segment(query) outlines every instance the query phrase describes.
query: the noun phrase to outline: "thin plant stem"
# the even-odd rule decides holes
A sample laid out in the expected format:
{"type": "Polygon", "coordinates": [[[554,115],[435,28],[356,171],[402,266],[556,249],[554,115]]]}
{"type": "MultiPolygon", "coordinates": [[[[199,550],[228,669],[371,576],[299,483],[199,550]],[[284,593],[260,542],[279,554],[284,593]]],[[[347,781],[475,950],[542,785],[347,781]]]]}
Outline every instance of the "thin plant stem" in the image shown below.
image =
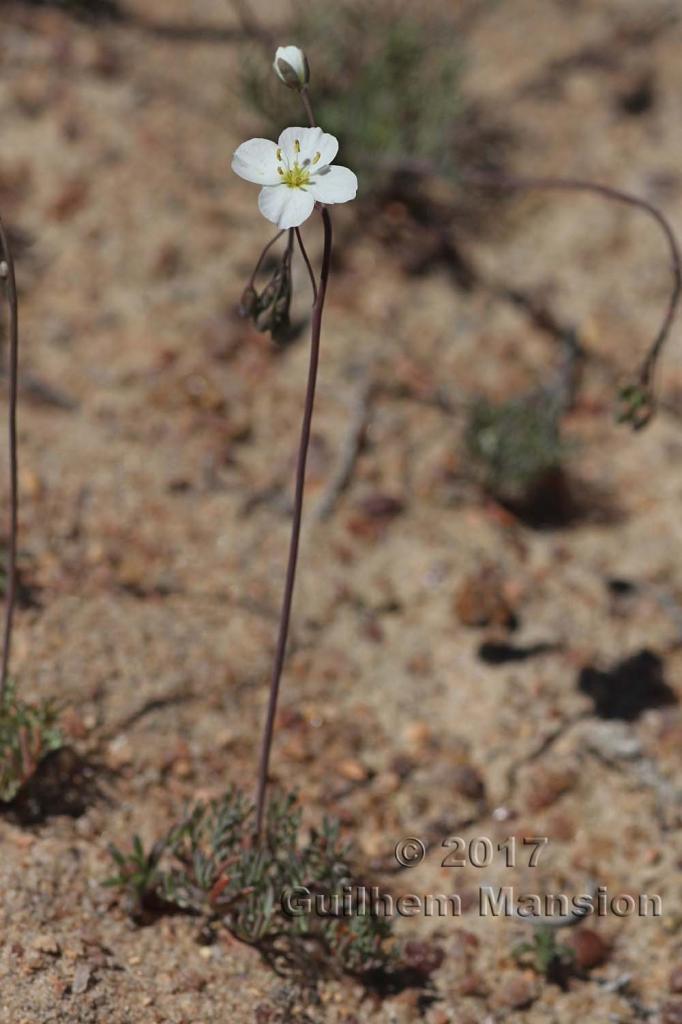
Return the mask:
{"type": "Polygon", "coordinates": [[[313,306],[317,300],[317,286],[312,266],[303,242],[301,233],[298,227],[295,227],[295,232],[300,251],[308,271],[313,293],[313,306]]]}
{"type": "Polygon", "coordinates": [[[300,96],[311,127],[315,127],[316,125],[315,119],[308,93],[307,86],[305,86],[300,89],[299,94],[300,96]]]}
{"type": "Polygon", "coordinates": [[[6,270],[6,287],[9,310],[8,422],[9,452],[9,498],[10,506],[4,629],[1,667],[0,672],[0,708],[3,704],[7,683],[11,649],[12,631],[16,593],[16,575],[18,516],[18,465],[17,442],[17,407],[19,328],[18,301],[14,262],[5,226],[0,219],[0,238],[6,270]]]}
{"type": "Polygon", "coordinates": [[[519,177],[493,172],[472,172],[464,171],[459,177],[462,183],[480,187],[517,190],[534,189],[584,191],[626,204],[646,212],[658,224],[666,239],[670,254],[673,285],[661,325],[641,364],[639,372],[640,383],[646,388],[650,387],[656,364],[669,334],[682,296],[682,258],[675,234],[668,220],[659,208],[647,200],[613,187],[578,178],[530,177],[519,177]]]}
{"type": "MultiPolygon", "coordinates": [[[[661,324],[640,365],[638,373],[640,385],[650,393],[655,368],[669,334],[682,297],[682,257],[676,236],[669,221],[659,208],[647,200],[616,188],[576,177],[523,176],[509,175],[502,172],[464,170],[458,173],[458,182],[463,185],[501,190],[550,190],[581,191],[598,195],[630,206],[646,213],[655,221],[663,233],[669,250],[673,282],[669,298],[661,324]]],[[[428,160],[402,159],[379,162],[384,166],[393,171],[409,171],[415,174],[440,176],[434,163],[428,160]]]]}
{"type": "Polygon", "coordinates": [[[287,570],[279,625],[279,629],[259,764],[256,804],[256,839],[262,836],[269,765],[276,712],[287,643],[296,574],[303,506],[306,465],[311,432],[311,428],[318,368],[322,318],[331,263],[332,243],[332,229],[331,218],[327,209],[322,206],[321,213],[324,229],[324,245],[319,284],[312,316],[309,368],[297,463],[294,506],[287,570]]]}
{"type": "Polygon", "coordinates": [[[264,247],[257,261],[246,288],[253,287],[257,276],[265,257],[270,249],[281,237],[284,233],[284,229],[276,234],[264,247]]]}

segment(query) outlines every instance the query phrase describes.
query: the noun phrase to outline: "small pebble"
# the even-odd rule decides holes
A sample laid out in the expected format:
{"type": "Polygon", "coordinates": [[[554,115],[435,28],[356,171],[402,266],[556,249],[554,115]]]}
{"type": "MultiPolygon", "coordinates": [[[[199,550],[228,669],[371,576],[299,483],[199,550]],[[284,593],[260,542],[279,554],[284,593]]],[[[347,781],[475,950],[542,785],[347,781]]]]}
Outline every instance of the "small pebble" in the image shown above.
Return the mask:
{"type": "Polygon", "coordinates": [[[60,947],[54,936],[47,934],[40,934],[32,942],[33,949],[49,955],[56,956],[60,955],[60,947]]]}
{"type": "Polygon", "coordinates": [[[590,969],[601,964],[609,957],[609,946],[596,932],[588,928],[581,928],[566,937],[565,944],[573,950],[577,965],[583,969],[590,969]]]}
{"type": "Polygon", "coordinates": [[[481,800],[485,795],[485,784],[479,772],[473,766],[465,764],[455,765],[453,770],[452,779],[454,787],[457,793],[471,800],[481,800]]]}
{"type": "Polygon", "coordinates": [[[76,995],[82,994],[86,992],[91,978],[92,970],[90,964],[82,962],[77,965],[75,969],[71,986],[72,993],[76,995]]]}
{"type": "Polygon", "coordinates": [[[501,984],[495,993],[495,1004],[501,1007],[517,1010],[529,1007],[536,997],[536,993],[533,983],[526,975],[518,973],[507,976],[501,984]]]}
{"type": "Polygon", "coordinates": [[[426,722],[420,721],[413,721],[406,726],[403,733],[406,742],[412,746],[421,747],[429,745],[433,737],[431,728],[426,722]]]}
{"type": "Polygon", "coordinates": [[[360,782],[365,781],[368,777],[368,772],[366,767],[359,761],[355,759],[345,759],[337,765],[336,771],[338,775],[349,781],[356,782],[360,782]]]}

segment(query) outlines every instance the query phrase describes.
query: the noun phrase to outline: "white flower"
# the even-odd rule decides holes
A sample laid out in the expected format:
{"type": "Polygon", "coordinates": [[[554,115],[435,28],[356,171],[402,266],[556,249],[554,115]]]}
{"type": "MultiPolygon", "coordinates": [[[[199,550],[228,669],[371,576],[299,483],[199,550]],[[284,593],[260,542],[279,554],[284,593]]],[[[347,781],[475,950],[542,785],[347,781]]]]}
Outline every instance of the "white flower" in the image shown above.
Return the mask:
{"type": "Polygon", "coordinates": [[[300,89],[309,83],[309,65],[304,52],[296,46],[285,46],[277,48],[273,65],[275,72],[284,84],[291,88],[300,89]]]}
{"type": "Polygon", "coordinates": [[[261,138],[252,139],[239,146],[233,156],[232,169],[245,180],[262,185],[258,202],[259,208],[264,217],[282,229],[294,228],[303,223],[312,213],[316,201],[325,204],[343,203],[355,199],[358,184],[356,175],[346,167],[330,166],[338,150],[338,143],[335,137],[318,128],[290,127],[283,131],[277,143],[261,138]]]}

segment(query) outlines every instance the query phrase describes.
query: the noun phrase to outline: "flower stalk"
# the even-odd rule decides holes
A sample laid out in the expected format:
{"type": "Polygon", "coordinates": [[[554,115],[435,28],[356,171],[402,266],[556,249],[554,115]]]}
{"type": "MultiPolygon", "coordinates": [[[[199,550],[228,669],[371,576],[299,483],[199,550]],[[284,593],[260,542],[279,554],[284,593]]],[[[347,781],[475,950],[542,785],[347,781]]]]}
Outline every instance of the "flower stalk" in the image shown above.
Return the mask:
{"type": "Polygon", "coordinates": [[[607,185],[579,178],[541,177],[519,177],[496,172],[467,171],[460,174],[460,180],[463,184],[478,187],[515,190],[534,190],[579,191],[589,193],[639,209],[650,216],[661,229],[669,249],[672,279],[672,288],[661,324],[641,363],[635,382],[622,388],[620,394],[623,410],[619,418],[622,422],[630,422],[635,429],[642,429],[651,419],[655,410],[653,386],[654,372],[664,346],[668,337],[682,297],[682,257],[677,239],[669,222],[660,209],[646,199],[607,185]]]}
{"type": "Polygon", "coordinates": [[[18,518],[18,473],[17,428],[18,362],[19,332],[18,301],[14,261],[8,237],[3,223],[0,218],[0,243],[3,253],[3,262],[0,266],[1,276],[5,279],[9,313],[8,415],[9,459],[9,529],[7,550],[6,588],[2,656],[0,667],[0,708],[3,703],[7,686],[11,648],[13,620],[16,597],[16,573],[18,518]]]}
{"type": "Polygon", "coordinates": [[[318,369],[322,320],[327,287],[331,264],[332,242],[332,224],[329,211],[322,206],[321,214],[324,230],[324,244],[321,270],[312,315],[309,366],[303,416],[297,461],[294,506],[286,577],[281,609],[275,658],[271,680],[268,706],[262,741],[258,775],[256,806],[256,836],[261,837],[264,818],[268,772],[280,686],[286,650],[295,582],[301,529],[306,467],[310,438],[318,369]]]}
{"type": "MultiPolygon", "coordinates": [[[[322,319],[331,264],[333,234],[331,216],[326,206],[320,205],[320,210],[324,231],[323,255],[318,285],[298,226],[294,229],[301,253],[309,273],[313,290],[313,303],[308,377],[297,462],[294,507],[287,570],[281,610],[277,643],[259,763],[256,802],[256,839],[261,838],[265,813],[268,773],[277,707],[288,636],[298,557],[303,506],[306,467],[311,431],[319,359],[322,319]]],[[[315,128],[315,120],[305,86],[299,91],[311,128],[315,128]]]]}

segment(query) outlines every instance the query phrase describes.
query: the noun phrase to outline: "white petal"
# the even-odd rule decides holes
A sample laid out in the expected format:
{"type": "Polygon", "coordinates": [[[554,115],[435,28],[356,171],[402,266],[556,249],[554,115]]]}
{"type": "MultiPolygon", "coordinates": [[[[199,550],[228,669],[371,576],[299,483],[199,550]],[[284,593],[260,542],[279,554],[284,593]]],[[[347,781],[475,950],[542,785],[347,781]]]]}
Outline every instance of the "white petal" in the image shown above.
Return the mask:
{"type": "Polygon", "coordinates": [[[338,142],[334,136],[324,132],[319,128],[292,127],[285,129],[279,137],[278,144],[287,159],[287,163],[289,167],[297,162],[303,167],[308,160],[312,166],[322,166],[331,162],[338,151],[338,142]],[[300,149],[295,148],[298,141],[300,149]]]}
{"type": "Polygon", "coordinates": [[[309,217],[313,210],[315,201],[310,191],[297,188],[290,188],[282,183],[274,187],[266,187],[261,190],[258,202],[259,208],[264,217],[282,229],[297,227],[309,217]]]}
{"type": "Polygon", "coordinates": [[[310,158],[311,162],[319,152],[320,156],[315,165],[320,168],[332,162],[338,153],[339,145],[338,140],[332,135],[328,133],[322,132],[315,145],[315,151],[310,158]]]}
{"type": "Polygon", "coordinates": [[[280,182],[280,176],[277,170],[277,147],[274,142],[260,138],[256,138],[247,141],[238,147],[233,156],[232,163],[232,170],[245,180],[263,185],[274,185],[280,182]]]}
{"type": "Polygon", "coordinates": [[[315,200],[327,204],[342,203],[354,199],[357,193],[358,183],[356,175],[348,168],[341,166],[334,166],[324,168],[312,177],[308,187],[315,200]]]}

